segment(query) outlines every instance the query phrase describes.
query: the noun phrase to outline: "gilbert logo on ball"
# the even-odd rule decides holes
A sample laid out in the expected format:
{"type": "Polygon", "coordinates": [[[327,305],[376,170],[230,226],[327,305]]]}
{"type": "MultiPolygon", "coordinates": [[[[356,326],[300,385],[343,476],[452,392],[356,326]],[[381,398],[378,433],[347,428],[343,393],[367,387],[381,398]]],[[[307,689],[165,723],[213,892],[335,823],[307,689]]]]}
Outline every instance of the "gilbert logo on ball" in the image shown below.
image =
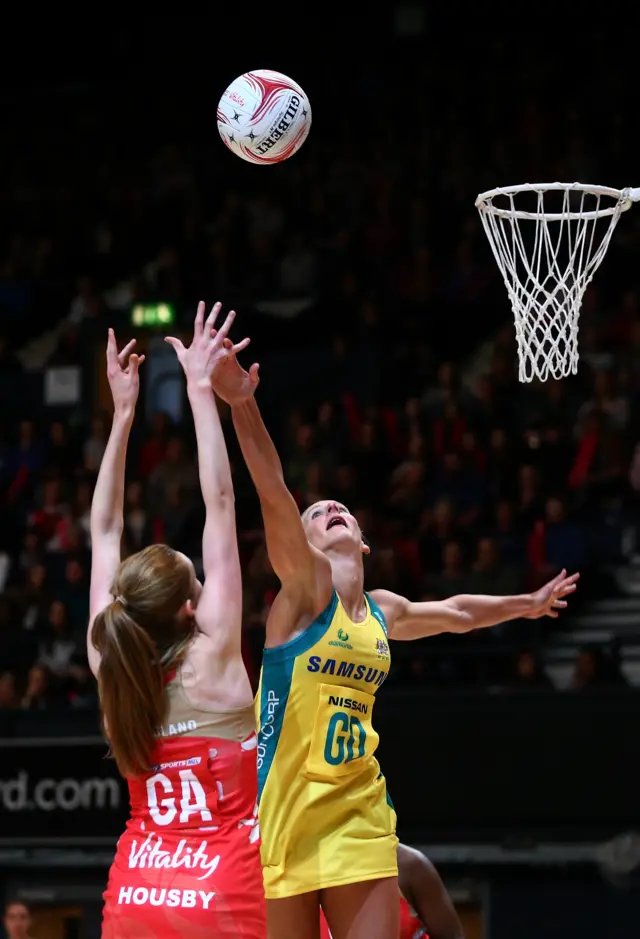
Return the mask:
{"type": "Polygon", "coordinates": [[[301,147],[308,135],[311,124],[311,110],[308,99],[300,86],[283,74],[269,70],[256,70],[242,75],[232,82],[222,95],[217,110],[217,125],[222,140],[236,155],[249,162],[260,164],[273,164],[288,159],[301,147]]]}

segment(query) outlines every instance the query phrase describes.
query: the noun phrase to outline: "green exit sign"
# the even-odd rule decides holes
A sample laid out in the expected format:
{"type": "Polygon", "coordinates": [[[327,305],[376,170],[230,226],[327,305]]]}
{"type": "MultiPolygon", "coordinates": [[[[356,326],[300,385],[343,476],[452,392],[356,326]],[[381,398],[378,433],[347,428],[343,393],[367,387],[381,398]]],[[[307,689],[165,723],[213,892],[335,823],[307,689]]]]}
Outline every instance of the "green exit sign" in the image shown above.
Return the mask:
{"type": "Polygon", "coordinates": [[[134,327],[163,327],[171,325],[175,322],[175,309],[173,305],[167,303],[145,304],[140,303],[133,306],[131,314],[131,322],[134,327]]]}

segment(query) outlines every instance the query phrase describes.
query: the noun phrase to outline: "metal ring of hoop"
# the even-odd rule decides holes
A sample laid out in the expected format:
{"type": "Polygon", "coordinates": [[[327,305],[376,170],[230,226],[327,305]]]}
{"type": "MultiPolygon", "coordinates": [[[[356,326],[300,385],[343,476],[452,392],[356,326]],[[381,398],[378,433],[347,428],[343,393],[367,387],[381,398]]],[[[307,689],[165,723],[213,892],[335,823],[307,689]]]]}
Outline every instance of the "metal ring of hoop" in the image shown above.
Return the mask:
{"type": "Polygon", "coordinates": [[[631,196],[632,189],[620,190],[606,187],[576,183],[559,183],[524,184],[515,186],[495,188],[478,195],[475,204],[479,211],[507,219],[517,219],[561,221],[595,220],[627,211],[635,200],[631,196]],[[492,201],[496,196],[511,196],[527,192],[538,194],[548,191],[577,192],[600,197],[604,196],[615,200],[615,204],[587,212],[548,213],[544,212],[528,212],[511,208],[500,208],[494,205],[492,201]]]}

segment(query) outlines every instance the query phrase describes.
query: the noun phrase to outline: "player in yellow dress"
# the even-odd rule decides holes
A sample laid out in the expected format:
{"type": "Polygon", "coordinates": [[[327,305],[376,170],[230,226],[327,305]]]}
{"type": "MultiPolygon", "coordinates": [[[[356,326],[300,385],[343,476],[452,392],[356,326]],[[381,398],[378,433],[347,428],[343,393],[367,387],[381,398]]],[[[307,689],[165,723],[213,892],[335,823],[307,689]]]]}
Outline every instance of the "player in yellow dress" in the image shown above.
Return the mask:
{"type": "Polygon", "coordinates": [[[508,597],[458,596],[442,602],[413,602],[385,590],[364,593],[363,554],[369,553],[357,523],[345,505],[327,499],[310,507],[301,515],[286,485],[279,458],[253,398],[258,382],[257,365],[244,372],[230,350],[226,366],[220,369],[213,387],[230,405],[237,438],[260,499],[269,558],[282,586],[270,609],[257,705],[259,729],[258,763],[260,824],[269,939],[318,939],[320,905],[336,939],[389,939],[399,934],[396,817],[375,753],[378,741],[371,718],[376,694],[388,673],[390,662],[388,639],[409,640],[445,632],[465,632],[522,617],[556,616],[579,578],[562,573],[535,594],[508,597]]]}

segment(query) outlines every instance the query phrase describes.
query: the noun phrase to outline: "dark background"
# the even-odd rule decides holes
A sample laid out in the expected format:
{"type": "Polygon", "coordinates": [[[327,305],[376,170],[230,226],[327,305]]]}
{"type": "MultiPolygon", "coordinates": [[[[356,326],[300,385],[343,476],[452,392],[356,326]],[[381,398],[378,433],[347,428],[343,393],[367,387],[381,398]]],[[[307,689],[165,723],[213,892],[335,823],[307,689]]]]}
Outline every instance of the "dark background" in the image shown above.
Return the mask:
{"type": "MultiPolygon", "coordinates": [[[[636,81],[632,30],[586,30],[556,11],[543,28],[531,24],[532,13],[414,7],[412,14],[390,5],[374,13],[245,8],[202,16],[130,18],[114,26],[107,11],[65,22],[53,17],[8,26],[0,74],[0,218],[3,261],[13,259],[19,274],[2,269],[0,332],[13,353],[60,324],[53,354],[36,368],[17,368],[4,356],[0,368],[0,404],[3,419],[2,548],[11,568],[4,587],[1,670],[15,677],[15,698],[0,714],[2,782],[27,771],[31,787],[41,778],[86,780],[114,773],[97,737],[95,696],[82,662],[83,597],[64,580],[69,559],[88,570],[88,546],[50,546],[42,532],[29,558],[26,542],[53,470],[46,459],[15,497],[18,422],[32,419],[43,447],[56,419],[69,430],[60,501],[73,502],[91,470],[78,469],[91,424],[104,405],[100,381],[105,327],[114,325],[123,341],[130,333],[130,307],[96,299],[127,278],[147,302],[170,299],[187,329],[199,298],[237,306],[262,368],[261,405],[279,443],[288,477],[302,504],[320,483],[325,489],[342,481],[341,466],[360,467],[350,487],[373,548],[369,582],[419,596],[440,596],[455,584],[498,593],[534,587],[569,556],[583,569],[582,597],[561,624],[515,624],[493,635],[394,647],[396,665],[377,707],[380,753],[404,841],[423,846],[442,870],[462,908],[479,911],[485,936],[636,936],[638,911],[632,861],[610,881],[597,863],[602,844],[638,827],[638,612],[633,603],[637,495],[630,473],[639,436],[637,355],[639,208],[626,214],[585,302],[579,375],[566,381],[557,400],[548,389],[514,384],[516,357],[508,301],[473,206],[477,192],[499,185],[561,179],[624,187],[638,183],[638,137],[632,119],[636,81]],[[214,122],[217,99],[232,78],[256,66],[279,69],[302,84],[314,108],[310,138],[291,162],[268,168],[243,163],[223,148],[214,122]],[[462,414],[488,494],[478,515],[458,516],[447,535],[431,534],[431,517],[446,488],[440,475],[449,451],[462,448],[453,426],[462,414]],[[305,312],[287,321],[261,313],[260,301],[282,299],[272,274],[296,231],[310,239],[320,254],[320,271],[305,312]],[[602,452],[621,454],[606,486],[568,483],[581,446],[585,404],[609,412],[621,397],[630,414],[598,442],[602,452]],[[77,656],[42,692],[32,689],[31,675],[60,642],[48,603],[65,603],[77,656]],[[285,213],[282,241],[261,257],[241,208],[267,196],[285,213]],[[53,364],[80,366],[84,390],[77,406],[52,410],[43,403],[44,371],[53,364]],[[511,501],[518,528],[487,576],[476,562],[476,540],[497,536],[492,514],[501,500],[511,501]],[[372,491],[364,492],[355,435],[372,423],[379,429],[372,491]],[[491,438],[496,427],[508,431],[512,486],[499,491],[491,438]],[[494,397],[488,403],[470,379],[469,363],[483,343],[493,344],[487,372],[494,397]],[[451,360],[460,375],[454,419],[440,405],[440,364],[451,360]],[[558,424],[567,442],[566,468],[555,450],[531,453],[530,433],[544,435],[558,424]],[[87,315],[76,329],[63,325],[83,276],[93,278],[87,315]],[[541,480],[532,515],[519,506],[521,468],[534,464],[541,480]],[[418,432],[423,445],[417,489],[396,480],[418,432]],[[179,255],[177,282],[170,262],[154,287],[137,283],[144,266],[175,251],[179,255]],[[446,576],[438,553],[451,539],[463,547],[464,571],[446,576]],[[46,604],[24,586],[42,551],[48,573],[46,604]],[[110,228],[115,248],[106,260],[93,249],[96,225],[110,228]],[[534,682],[515,664],[524,651],[537,659],[534,682]],[[328,401],[335,413],[324,443],[319,411],[328,401]],[[424,403],[417,433],[406,407],[415,397],[424,403]],[[187,167],[187,194],[164,191],[187,167]],[[547,508],[550,497],[560,497],[566,516],[554,521],[547,508]],[[300,448],[301,426],[313,428],[315,450],[300,448]],[[26,627],[32,604],[38,605],[38,626],[26,627]],[[423,19],[417,36],[401,35],[404,28],[423,19]],[[95,742],[71,746],[63,740],[81,735],[95,742]],[[609,375],[609,391],[598,392],[599,373],[609,375]]],[[[38,936],[94,936],[111,847],[125,814],[124,792],[116,809],[18,810],[0,802],[0,860],[6,897],[18,891],[45,910],[60,910],[61,933],[41,918],[38,936]]],[[[235,452],[239,523],[247,589],[246,655],[255,675],[273,583],[262,562],[256,500],[235,452]]],[[[140,467],[159,390],[145,387],[128,476],[147,481],[140,467]]],[[[197,560],[200,525],[197,509],[177,532],[197,560]]],[[[154,511],[150,496],[146,514],[166,532],[175,521],[154,511]]]]}

